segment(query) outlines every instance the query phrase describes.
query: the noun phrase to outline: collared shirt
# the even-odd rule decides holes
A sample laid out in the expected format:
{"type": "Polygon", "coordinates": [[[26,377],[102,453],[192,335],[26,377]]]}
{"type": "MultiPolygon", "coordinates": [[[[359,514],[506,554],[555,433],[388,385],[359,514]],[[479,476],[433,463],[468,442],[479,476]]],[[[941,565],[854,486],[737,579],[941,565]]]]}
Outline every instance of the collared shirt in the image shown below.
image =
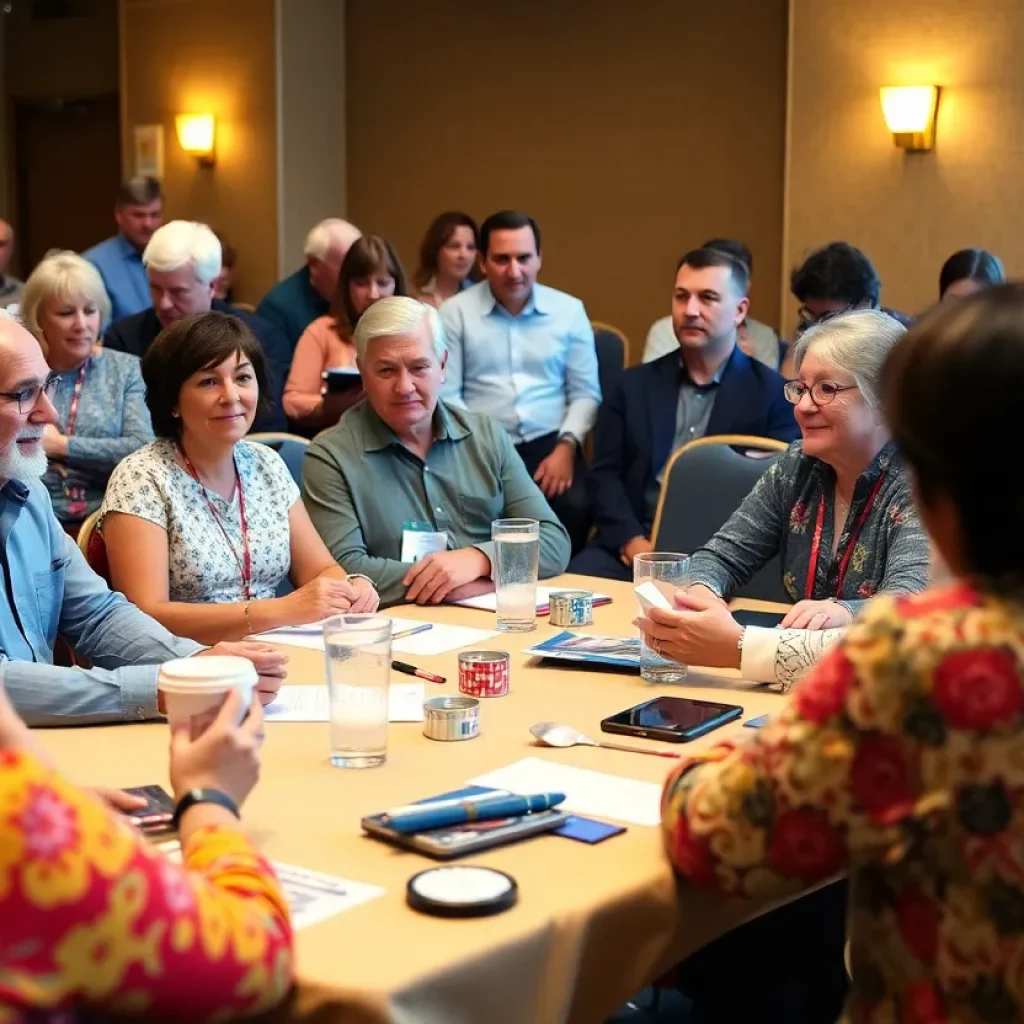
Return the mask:
{"type": "MultiPolygon", "coordinates": [[[[744,345],[744,352],[775,370],[779,370],[782,354],[778,334],[768,325],[749,317],[744,322],[743,329],[747,335],[749,346],[744,345]]],[[[659,319],[651,325],[646,340],[641,362],[650,362],[676,350],[678,346],[671,315],[659,319]]]]}
{"type": "Polygon", "coordinates": [[[190,655],[201,649],[199,644],[174,636],[108,587],[89,567],[75,543],[63,531],[53,513],[45,487],[39,482],[8,481],[0,491],[0,567],[4,590],[0,604],[0,678],[14,706],[29,725],[63,725],[157,718],[157,675],[160,662],[190,655]],[[98,667],[89,670],[53,667],[53,646],[58,631],[81,654],[98,667]]]}
{"type": "Polygon", "coordinates": [[[440,394],[450,406],[487,414],[502,424],[517,445],[553,433],[572,433],[581,444],[593,425],[601,398],[593,330],[581,300],[537,283],[524,309],[514,317],[495,299],[486,280],[447,300],[439,311],[446,330],[449,349],[445,383],[440,394]]]}
{"type": "Polygon", "coordinates": [[[24,283],[15,277],[0,274],[0,308],[6,308],[12,305],[18,304],[24,289],[24,283]]]}
{"type": "Polygon", "coordinates": [[[99,272],[111,302],[111,321],[142,311],[152,305],[147,275],[142,261],[142,254],[120,233],[81,253],[83,257],[93,264],[99,272]]]}
{"type": "Polygon", "coordinates": [[[335,560],[349,572],[371,577],[384,604],[400,603],[407,589],[401,583],[411,564],[400,560],[404,522],[429,523],[433,531],[447,531],[449,550],[475,546],[493,561],[491,522],[501,517],[530,518],[540,521],[540,576],[547,577],[563,572],[569,561],[570,547],[567,533],[530,477],[504,430],[490,418],[447,407],[439,400],[434,415],[434,439],[425,461],[407,449],[373,409],[368,400],[349,410],[337,425],[310,444],[304,463],[303,495],[308,513],[335,560]]]}

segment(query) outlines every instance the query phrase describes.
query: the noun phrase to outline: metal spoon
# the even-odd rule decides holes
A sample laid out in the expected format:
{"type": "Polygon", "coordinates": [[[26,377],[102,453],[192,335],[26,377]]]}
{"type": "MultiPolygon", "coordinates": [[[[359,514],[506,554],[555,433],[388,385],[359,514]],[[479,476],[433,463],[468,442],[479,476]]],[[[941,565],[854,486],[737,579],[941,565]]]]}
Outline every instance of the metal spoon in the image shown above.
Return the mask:
{"type": "Polygon", "coordinates": [[[560,748],[570,747],[576,745],[586,745],[629,752],[634,752],[656,756],[677,759],[681,758],[681,754],[665,751],[594,740],[569,725],[547,722],[539,722],[530,727],[530,733],[544,745],[560,748]]]}

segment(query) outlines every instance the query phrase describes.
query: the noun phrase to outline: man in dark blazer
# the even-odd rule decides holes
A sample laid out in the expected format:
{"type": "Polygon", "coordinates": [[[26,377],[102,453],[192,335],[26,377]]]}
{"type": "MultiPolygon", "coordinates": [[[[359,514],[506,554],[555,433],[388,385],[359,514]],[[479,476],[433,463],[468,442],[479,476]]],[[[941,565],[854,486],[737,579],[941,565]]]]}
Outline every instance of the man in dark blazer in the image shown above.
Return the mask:
{"type": "Polygon", "coordinates": [[[597,532],[584,550],[571,561],[568,572],[631,581],[634,555],[653,550],[651,532],[665,465],[674,450],[699,437],[727,434],[742,434],[791,441],[800,436],[792,410],[783,393],[784,380],[777,372],[745,355],[737,344],[737,329],[746,315],[748,276],[744,266],[724,253],[704,248],[687,254],[678,265],[672,303],[673,324],[680,350],[626,371],[599,411],[588,491],[597,532]]]}
{"type": "Polygon", "coordinates": [[[197,222],[173,221],[156,230],[141,257],[146,270],[153,306],[142,311],[116,320],[105,333],[103,343],[107,349],[133,354],[141,359],[162,329],[185,316],[212,311],[228,313],[244,321],[259,341],[266,358],[271,389],[269,412],[254,421],[253,431],[288,430],[281,399],[291,360],[291,348],[281,331],[268,321],[247,311],[239,309],[213,297],[214,283],[221,269],[221,245],[211,229],[197,222]]]}

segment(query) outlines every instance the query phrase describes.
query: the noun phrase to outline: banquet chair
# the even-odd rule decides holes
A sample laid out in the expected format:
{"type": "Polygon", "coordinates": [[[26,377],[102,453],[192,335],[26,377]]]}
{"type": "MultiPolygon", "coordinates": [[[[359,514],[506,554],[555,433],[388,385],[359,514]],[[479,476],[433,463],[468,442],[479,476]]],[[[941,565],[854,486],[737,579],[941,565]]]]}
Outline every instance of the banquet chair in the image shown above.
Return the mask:
{"type": "Polygon", "coordinates": [[[603,400],[607,400],[608,396],[618,381],[627,365],[629,350],[629,341],[623,332],[611,325],[598,321],[591,321],[595,342],[598,365],[599,381],[603,400]]]}
{"type": "Polygon", "coordinates": [[[97,509],[83,521],[77,537],[77,544],[91,569],[110,586],[110,576],[105,544],[100,527],[100,509],[97,509]]]}
{"type": "MultiPolygon", "coordinates": [[[[652,534],[654,550],[692,553],[707,542],[733,514],[761,476],[788,445],[782,441],[745,435],[721,435],[698,439],[683,445],[672,454],[665,468],[652,534]]],[[[732,596],[785,603],[791,602],[782,585],[780,563],[777,555],[732,596]]]]}
{"type": "Polygon", "coordinates": [[[310,441],[298,435],[285,432],[260,432],[247,435],[246,439],[267,445],[277,451],[288,468],[296,484],[301,488],[302,484],[302,471],[304,455],[310,441]]]}

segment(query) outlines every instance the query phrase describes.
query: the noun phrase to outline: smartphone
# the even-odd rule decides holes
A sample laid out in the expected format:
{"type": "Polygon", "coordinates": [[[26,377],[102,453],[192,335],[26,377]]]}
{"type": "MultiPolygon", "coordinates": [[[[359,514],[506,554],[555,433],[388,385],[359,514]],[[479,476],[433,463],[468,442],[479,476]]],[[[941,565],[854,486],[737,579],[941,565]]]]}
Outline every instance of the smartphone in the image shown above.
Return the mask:
{"type": "Polygon", "coordinates": [[[123,791],[146,799],[146,806],[138,810],[122,812],[144,835],[155,836],[173,833],[172,817],[176,806],[174,799],[160,785],[150,785],[129,788],[123,791]]]}
{"type": "Polygon", "coordinates": [[[744,711],[741,706],[670,696],[660,696],[605,719],[601,723],[601,731],[675,742],[688,742],[740,717],[744,711]]]}
{"type": "Polygon", "coordinates": [[[749,626],[769,628],[775,628],[781,625],[786,613],[743,610],[737,610],[732,613],[736,622],[742,626],[749,626]]]}

